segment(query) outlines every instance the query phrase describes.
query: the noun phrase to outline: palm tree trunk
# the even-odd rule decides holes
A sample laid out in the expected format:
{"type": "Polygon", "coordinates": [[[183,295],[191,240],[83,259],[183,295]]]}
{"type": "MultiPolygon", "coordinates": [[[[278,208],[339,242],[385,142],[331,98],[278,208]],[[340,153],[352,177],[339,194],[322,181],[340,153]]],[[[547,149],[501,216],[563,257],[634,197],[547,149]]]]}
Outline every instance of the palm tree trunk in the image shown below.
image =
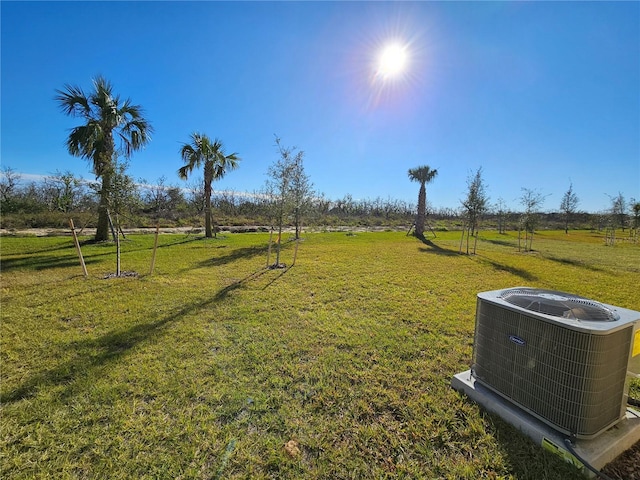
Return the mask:
{"type": "Polygon", "coordinates": [[[205,197],[205,238],[212,238],[213,236],[212,232],[211,211],[211,200],[212,190],[211,183],[213,180],[213,166],[210,162],[206,162],[204,168],[204,179],[205,183],[204,187],[205,197]]]}
{"type": "Polygon", "coordinates": [[[102,174],[102,184],[100,192],[100,197],[98,211],[98,221],[96,230],[95,241],[107,241],[109,237],[109,213],[108,215],[109,194],[111,186],[111,178],[110,174],[106,172],[102,174]]]}
{"type": "Polygon", "coordinates": [[[209,192],[205,197],[205,235],[208,239],[213,237],[212,231],[211,212],[211,197],[209,192]]]}
{"type": "Polygon", "coordinates": [[[424,235],[424,229],[426,213],[426,189],[424,181],[420,187],[419,194],[417,211],[415,233],[416,237],[420,237],[424,235]]]}

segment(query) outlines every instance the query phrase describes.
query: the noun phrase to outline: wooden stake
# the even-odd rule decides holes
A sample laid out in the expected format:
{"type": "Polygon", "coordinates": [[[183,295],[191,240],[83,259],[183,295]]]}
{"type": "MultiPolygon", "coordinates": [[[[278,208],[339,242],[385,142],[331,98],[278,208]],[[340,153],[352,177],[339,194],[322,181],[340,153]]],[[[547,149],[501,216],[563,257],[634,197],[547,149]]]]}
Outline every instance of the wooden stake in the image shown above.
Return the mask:
{"type": "Polygon", "coordinates": [[[77,251],[83,271],[85,278],[88,277],[88,274],[81,250],[80,246],[75,230],[74,224],[72,219],[70,217],[69,222],[77,251]]]}
{"type": "MultiPolygon", "coordinates": [[[[119,235],[116,229],[116,235],[115,239],[116,245],[116,276],[119,277],[121,276],[121,247],[119,235]]],[[[119,217],[117,213],[116,214],[116,221],[119,229],[119,217]]]]}
{"type": "Polygon", "coordinates": [[[270,260],[271,250],[273,233],[273,229],[272,228],[270,232],[269,243],[268,247],[267,260],[266,267],[269,268],[270,264],[269,265],[270,260]]]}
{"type": "Polygon", "coordinates": [[[477,228],[475,233],[476,233],[474,241],[473,252],[474,255],[476,255],[477,242],[478,240],[479,232],[477,228]]]}
{"type": "Polygon", "coordinates": [[[151,263],[149,274],[150,275],[152,274],[155,266],[156,252],[158,243],[159,231],[159,222],[156,226],[156,230],[155,235],[154,244],[151,263]]]}
{"type": "Polygon", "coordinates": [[[293,262],[292,261],[292,266],[295,265],[300,239],[297,239],[296,242],[294,253],[293,262]]]}

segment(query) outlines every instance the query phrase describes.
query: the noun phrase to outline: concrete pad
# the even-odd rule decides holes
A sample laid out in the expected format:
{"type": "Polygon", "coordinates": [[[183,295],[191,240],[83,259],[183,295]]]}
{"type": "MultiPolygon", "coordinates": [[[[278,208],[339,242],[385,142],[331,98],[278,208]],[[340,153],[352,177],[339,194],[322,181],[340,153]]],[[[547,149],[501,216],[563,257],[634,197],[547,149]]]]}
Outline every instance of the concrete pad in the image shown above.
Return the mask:
{"type": "Polygon", "coordinates": [[[471,375],[471,370],[456,374],[451,380],[451,384],[454,389],[463,393],[486,410],[496,414],[504,420],[517,428],[542,447],[556,454],[582,471],[586,476],[591,477],[595,476],[588,468],[584,466],[583,461],[599,470],[612,461],[640,440],[640,412],[628,406],[625,418],[609,429],[593,439],[585,440],[575,440],[572,445],[577,456],[570,452],[565,443],[566,435],[555,430],[519,407],[500,396],[484,386],[471,375]]]}

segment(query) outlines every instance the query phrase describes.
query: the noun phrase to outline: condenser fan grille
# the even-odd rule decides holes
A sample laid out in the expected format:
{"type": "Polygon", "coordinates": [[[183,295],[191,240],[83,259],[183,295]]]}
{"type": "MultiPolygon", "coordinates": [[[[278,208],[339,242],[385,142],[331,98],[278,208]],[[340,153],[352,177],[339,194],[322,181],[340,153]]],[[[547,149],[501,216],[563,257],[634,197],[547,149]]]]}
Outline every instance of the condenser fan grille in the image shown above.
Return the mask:
{"type": "Polygon", "coordinates": [[[598,302],[572,294],[551,290],[527,288],[513,288],[502,292],[499,297],[509,303],[531,311],[574,320],[593,321],[615,321],[619,319],[619,315],[598,302]]]}

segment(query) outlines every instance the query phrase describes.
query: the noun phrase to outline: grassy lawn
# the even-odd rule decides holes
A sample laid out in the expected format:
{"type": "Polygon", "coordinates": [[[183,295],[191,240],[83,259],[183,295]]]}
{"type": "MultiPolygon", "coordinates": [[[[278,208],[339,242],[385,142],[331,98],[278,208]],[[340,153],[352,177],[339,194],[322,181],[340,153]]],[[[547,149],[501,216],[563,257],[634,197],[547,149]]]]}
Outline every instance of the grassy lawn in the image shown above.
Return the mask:
{"type": "MultiPolygon", "coordinates": [[[[123,242],[122,270],[139,272],[139,278],[103,278],[116,270],[114,245],[82,245],[90,278],[83,278],[71,237],[2,238],[0,478],[164,478],[251,479],[442,478],[581,479],[574,469],[529,441],[506,423],[482,410],[450,387],[451,376],[470,367],[477,292],[522,285],[567,291],[639,311],[640,246],[623,243],[607,248],[602,237],[588,232],[543,232],[534,238],[534,252],[518,253],[516,236],[483,232],[476,256],[458,255],[459,233],[445,232],[427,244],[398,232],[346,234],[342,233],[307,233],[299,248],[296,265],[286,270],[265,270],[268,234],[231,234],[214,239],[175,235],[160,236],[154,275],[148,275],[154,236],[133,235],[123,242]]],[[[291,265],[295,244],[287,243],[280,260],[291,265]]],[[[632,394],[640,397],[637,383],[632,394]]]]}

